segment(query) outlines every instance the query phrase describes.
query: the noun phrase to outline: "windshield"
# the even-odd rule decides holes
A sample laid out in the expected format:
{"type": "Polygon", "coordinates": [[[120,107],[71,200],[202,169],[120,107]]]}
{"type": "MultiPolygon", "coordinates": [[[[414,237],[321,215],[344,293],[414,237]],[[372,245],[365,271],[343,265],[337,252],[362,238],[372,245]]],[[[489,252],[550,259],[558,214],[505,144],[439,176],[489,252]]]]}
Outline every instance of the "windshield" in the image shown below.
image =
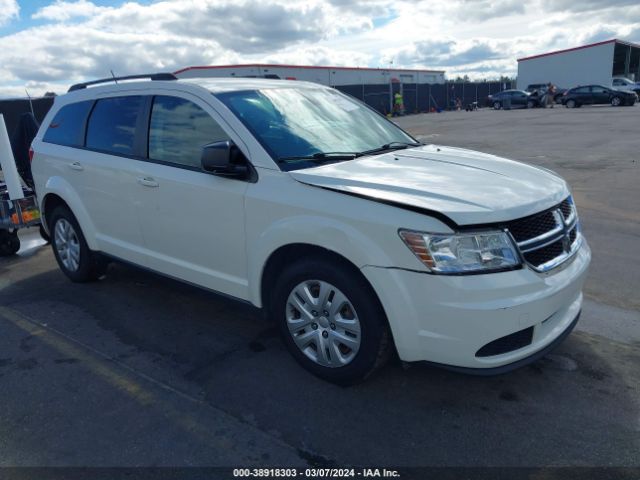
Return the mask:
{"type": "Polygon", "coordinates": [[[266,89],[223,93],[216,95],[248,128],[283,170],[292,170],[316,166],[321,163],[350,160],[364,152],[377,153],[390,149],[415,144],[415,140],[394,124],[365,105],[332,89],[288,88],[270,88],[266,89]]]}

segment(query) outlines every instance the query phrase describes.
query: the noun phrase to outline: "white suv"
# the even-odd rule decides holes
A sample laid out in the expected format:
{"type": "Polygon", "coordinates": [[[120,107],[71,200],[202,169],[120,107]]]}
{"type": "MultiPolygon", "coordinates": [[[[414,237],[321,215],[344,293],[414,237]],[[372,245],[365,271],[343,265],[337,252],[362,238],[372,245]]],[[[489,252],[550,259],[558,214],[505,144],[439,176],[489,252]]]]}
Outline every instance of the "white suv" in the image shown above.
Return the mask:
{"type": "Polygon", "coordinates": [[[566,183],[551,171],[464,149],[422,144],[365,105],[333,89],[311,83],[257,79],[174,79],[169,75],[153,75],[150,80],[96,86],[78,85],[56,100],[33,143],[33,171],[38,197],[60,268],[72,281],[88,281],[103,275],[108,259],[118,259],[264,308],[279,327],[289,351],[307,370],[333,382],[347,384],[363,379],[385,362],[394,349],[403,362],[427,361],[465,372],[485,374],[504,372],[535,360],[559,343],[575,326],[581,309],[583,285],[591,253],[581,234],[576,209],[566,183]]]}

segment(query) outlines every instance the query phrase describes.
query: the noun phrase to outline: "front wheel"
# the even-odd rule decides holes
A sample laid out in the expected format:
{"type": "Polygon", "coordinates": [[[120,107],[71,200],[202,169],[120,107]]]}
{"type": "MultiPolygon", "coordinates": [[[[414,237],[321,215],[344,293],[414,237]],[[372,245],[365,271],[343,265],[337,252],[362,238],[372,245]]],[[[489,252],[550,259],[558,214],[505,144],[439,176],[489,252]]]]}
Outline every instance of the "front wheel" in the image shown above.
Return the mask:
{"type": "Polygon", "coordinates": [[[611,105],[615,107],[622,105],[622,100],[621,98],[616,96],[611,99],[611,105]]]}
{"type": "Polygon", "coordinates": [[[530,109],[536,108],[534,107],[536,106],[535,102],[532,101],[528,101],[527,104],[527,108],[530,109]]]}
{"type": "Polygon", "coordinates": [[[576,108],[577,105],[575,101],[576,100],[570,99],[568,100],[567,100],[566,104],[565,104],[567,108],[576,108]]]}
{"type": "Polygon", "coordinates": [[[500,110],[502,107],[501,103],[497,101],[493,103],[493,106],[494,110],[500,110]]]}
{"type": "Polygon", "coordinates": [[[50,220],[51,243],[56,260],[63,273],[74,282],[85,282],[95,280],[102,276],[107,265],[99,254],[90,250],[78,223],[75,217],[67,207],[59,206],[52,213],[50,220]]]}
{"type": "Polygon", "coordinates": [[[365,279],[357,272],[338,262],[308,259],[292,265],[283,272],[277,282],[271,305],[271,314],[277,322],[287,348],[297,361],[306,369],[317,376],[334,383],[348,385],[364,380],[385,363],[388,358],[390,349],[390,337],[385,315],[375,293],[365,279]]]}
{"type": "Polygon", "coordinates": [[[46,241],[48,243],[50,243],[50,237],[44,228],[42,224],[39,227],[39,233],[42,239],[46,241]]]}

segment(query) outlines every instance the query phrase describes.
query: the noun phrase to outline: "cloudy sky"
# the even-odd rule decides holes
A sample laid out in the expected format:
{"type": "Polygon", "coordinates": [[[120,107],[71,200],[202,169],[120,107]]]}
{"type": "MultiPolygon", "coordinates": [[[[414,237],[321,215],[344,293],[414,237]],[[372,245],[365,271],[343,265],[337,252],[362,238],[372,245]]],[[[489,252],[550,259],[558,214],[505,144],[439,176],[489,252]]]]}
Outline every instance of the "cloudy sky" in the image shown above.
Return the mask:
{"type": "Polygon", "coordinates": [[[0,96],[24,96],[26,87],[33,96],[49,91],[64,92],[70,83],[85,79],[109,76],[112,69],[119,75],[153,71],[172,71],[186,66],[257,62],[381,67],[389,66],[445,69],[449,78],[466,74],[475,80],[515,74],[519,57],[616,37],[640,43],[640,2],[636,0],[431,0],[427,1],[387,0],[168,0],[161,1],[77,0],[0,0],[0,96]]]}

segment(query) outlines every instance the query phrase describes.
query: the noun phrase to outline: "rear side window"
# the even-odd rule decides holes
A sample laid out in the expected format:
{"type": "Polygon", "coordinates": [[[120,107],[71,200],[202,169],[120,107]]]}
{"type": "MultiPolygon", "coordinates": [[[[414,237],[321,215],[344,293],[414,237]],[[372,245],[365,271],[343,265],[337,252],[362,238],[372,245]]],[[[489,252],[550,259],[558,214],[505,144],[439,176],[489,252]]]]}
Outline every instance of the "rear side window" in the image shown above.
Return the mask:
{"type": "Polygon", "coordinates": [[[87,116],[94,101],[84,101],[65,105],[58,111],[49,125],[44,135],[43,140],[45,142],[68,146],[83,146],[84,127],[87,116]]]}
{"type": "Polygon", "coordinates": [[[98,100],[89,119],[87,128],[86,147],[109,153],[127,155],[133,155],[135,138],[136,126],[142,102],[142,96],[128,96],[124,97],[107,98],[98,100]]]}
{"type": "Polygon", "coordinates": [[[155,96],[153,103],[149,132],[149,159],[191,167],[200,168],[202,147],[213,142],[229,140],[228,136],[214,119],[205,111],[193,102],[181,98],[166,96],[155,96]]]}

